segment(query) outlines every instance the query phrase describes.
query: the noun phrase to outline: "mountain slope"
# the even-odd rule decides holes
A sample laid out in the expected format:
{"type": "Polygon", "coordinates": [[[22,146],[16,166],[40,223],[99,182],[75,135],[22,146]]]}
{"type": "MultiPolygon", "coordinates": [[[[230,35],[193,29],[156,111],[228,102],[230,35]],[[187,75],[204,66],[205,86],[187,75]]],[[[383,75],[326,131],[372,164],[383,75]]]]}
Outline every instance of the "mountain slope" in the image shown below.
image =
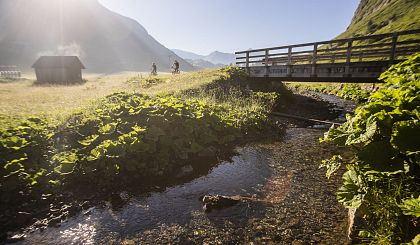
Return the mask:
{"type": "Polygon", "coordinates": [[[234,54],[218,52],[219,51],[214,51],[216,52],[213,52],[207,56],[206,55],[206,60],[211,62],[215,64],[222,64],[229,65],[233,63],[235,63],[236,56],[234,54]]]}
{"type": "Polygon", "coordinates": [[[195,60],[200,60],[200,59],[204,60],[205,56],[196,54],[192,52],[176,49],[171,49],[173,52],[184,59],[195,60]]]}
{"type": "Polygon", "coordinates": [[[179,59],[182,70],[193,70],[192,66],[155,40],[140,24],[133,20],[115,13],[105,8],[96,0],[0,0],[0,50],[0,65],[18,65],[27,70],[40,55],[78,55],[89,71],[98,72],[112,72],[128,70],[149,70],[152,62],[156,62],[161,70],[169,70],[173,59],[179,59]]]}
{"type": "Polygon", "coordinates": [[[209,54],[210,55],[203,56],[205,55],[200,55],[190,52],[182,50],[176,49],[172,49],[172,51],[176,53],[179,56],[185,59],[193,60],[197,60],[197,61],[201,60],[213,63],[214,65],[219,66],[220,64],[225,65],[229,65],[233,63],[235,63],[235,55],[230,53],[225,53],[216,51],[209,54]]]}
{"type": "Polygon", "coordinates": [[[193,59],[195,60],[189,59],[184,59],[188,62],[193,65],[193,67],[199,70],[201,69],[205,69],[220,68],[224,67],[226,65],[220,64],[215,64],[205,60],[201,59],[193,59]]]}
{"type": "Polygon", "coordinates": [[[420,0],[361,0],[361,1],[356,11],[351,23],[345,32],[338,36],[337,38],[347,38],[355,36],[377,34],[407,30],[420,29],[420,0]]]}

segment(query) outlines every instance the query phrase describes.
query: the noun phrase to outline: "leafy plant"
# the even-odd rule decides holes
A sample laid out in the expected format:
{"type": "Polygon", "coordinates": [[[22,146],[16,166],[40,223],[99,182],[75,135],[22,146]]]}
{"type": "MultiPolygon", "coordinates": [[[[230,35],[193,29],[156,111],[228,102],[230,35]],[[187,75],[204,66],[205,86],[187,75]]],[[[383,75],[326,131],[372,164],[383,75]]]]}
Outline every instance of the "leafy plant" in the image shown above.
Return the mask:
{"type": "Polygon", "coordinates": [[[44,119],[37,117],[30,117],[20,123],[16,127],[3,130],[0,133],[0,179],[0,193],[3,201],[10,200],[15,193],[22,191],[25,193],[30,193],[34,191],[41,191],[49,181],[46,175],[50,166],[48,159],[52,152],[51,138],[53,134],[44,119]]]}
{"type": "Polygon", "coordinates": [[[354,102],[361,103],[366,102],[368,98],[371,93],[368,89],[363,87],[358,84],[339,84],[341,85],[335,84],[306,84],[294,83],[290,83],[286,85],[292,89],[299,91],[311,91],[335,95],[344,99],[349,100],[356,101],[354,102]]]}
{"type": "MultiPolygon", "coordinates": [[[[353,157],[345,161],[348,170],[343,176],[344,184],[337,193],[337,199],[348,208],[358,208],[364,213],[368,220],[365,235],[370,233],[369,237],[378,241],[388,243],[402,242],[413,229],[413,224],[407,227],[403,214],[412,215],[417,215],[418,201],[411,196],[418,196],[420,156],[420,54],[416,54],[406,61],[392,67],[380,77],[386,82],[383,88],[370,96],[368,102],[356,109],[354,116],[348,116],[346,123],[341,126],[333,126],[325,135],[321,142],[334,142],[338,145],[348,147],[353,153],[353,157]]],[[[338,170],[337,155],[334,158],[325,162],[323,166],[327,167],[327,176],[338,170]]]]}

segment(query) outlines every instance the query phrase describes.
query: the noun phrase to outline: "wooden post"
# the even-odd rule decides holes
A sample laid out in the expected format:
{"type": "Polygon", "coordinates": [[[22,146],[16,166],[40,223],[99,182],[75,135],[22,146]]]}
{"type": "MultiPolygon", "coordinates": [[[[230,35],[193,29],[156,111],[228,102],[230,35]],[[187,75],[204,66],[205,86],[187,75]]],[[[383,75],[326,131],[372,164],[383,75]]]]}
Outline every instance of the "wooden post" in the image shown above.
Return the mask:
{"type": "Polygon", "coordinates": [[[312,60],[312,67],[311,76],[316,76],[316,71],[317,55],[317,51],[318,45],[316,42],[314,45],[312,60]]]}
{"type": "Polygon", "coordinates": [[[352,44],[353,40],[352,39],[349,39],[348,43],[347,41],[347,54],[346,61],[345,74],[346,76],[350,76],[351,75],[350,72],[350,67],[352,55],[352,44]]]}
{"type": "Polygon", "coordinates": [[[292,72],[292,47],[289,47],[288,50],[288,55],[287,68],[287,72],[286,76],[291,76],[292,72]]]}
{"type": "Polygon", "coordinates": [[[246,53],[246,69],[249,76],[250,74],[249,59],[250,59],[249,56],[250,56],[250,52],[248,50],[246,53]]]}
{"type": "Polygon", "coordinates": [[[265,52],[265,59],[266,75],[264,76],[269,77],[269,49],[266,49],[265,52]]]}
{"type": "Polygon", "coordinates": [[[269,66],[269,51],[267,48],[265,51],[265,66],[269,66]]]}
{"type": "Polygon", "coordinates": [[[289,47],[288,50],[288,65],[292,65],[292,47],[289,47]]]}
{"type": "Polygon", "coordinates": [[[396,33],[394,33],[392,39],[392,43],[390,57],[390,61],[392,64],[395,60],[395,55],[398,39],[398,34],[396,33]]]}

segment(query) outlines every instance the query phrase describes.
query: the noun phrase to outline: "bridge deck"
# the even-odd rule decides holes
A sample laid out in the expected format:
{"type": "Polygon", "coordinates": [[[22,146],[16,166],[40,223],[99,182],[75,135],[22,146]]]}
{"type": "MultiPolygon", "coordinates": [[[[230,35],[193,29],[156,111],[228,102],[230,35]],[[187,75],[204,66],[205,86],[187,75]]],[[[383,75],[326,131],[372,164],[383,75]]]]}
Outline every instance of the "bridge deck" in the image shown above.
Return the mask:
{"type": "Polygon", "coordinates": [[[403,60],[408,56],[420,51],[420,30],[413,30],[408,31],[336,40],[285,46],[263,49],[251,50],[236,52],[237,65],[245,67],[250,76],[254,78],[287,81],[310,81],[317,82],[321,81],[330,82],[377,82],[379,75],[392,65],[403,60]]]}

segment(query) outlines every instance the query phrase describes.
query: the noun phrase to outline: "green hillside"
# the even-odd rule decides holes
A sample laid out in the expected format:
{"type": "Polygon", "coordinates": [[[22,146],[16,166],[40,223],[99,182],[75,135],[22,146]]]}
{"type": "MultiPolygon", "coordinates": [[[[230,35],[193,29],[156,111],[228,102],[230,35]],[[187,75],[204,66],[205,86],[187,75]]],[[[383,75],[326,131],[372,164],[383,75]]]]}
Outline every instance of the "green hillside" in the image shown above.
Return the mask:
{"type": "Polygon", "coordinates": [[[358,36],[387,33],[392,32],[406,30],[420,29],[420,0],[361,0],[361,1],[351,23],[345,32],[338,36],[337,38],[346,38],[358,36]]]}

